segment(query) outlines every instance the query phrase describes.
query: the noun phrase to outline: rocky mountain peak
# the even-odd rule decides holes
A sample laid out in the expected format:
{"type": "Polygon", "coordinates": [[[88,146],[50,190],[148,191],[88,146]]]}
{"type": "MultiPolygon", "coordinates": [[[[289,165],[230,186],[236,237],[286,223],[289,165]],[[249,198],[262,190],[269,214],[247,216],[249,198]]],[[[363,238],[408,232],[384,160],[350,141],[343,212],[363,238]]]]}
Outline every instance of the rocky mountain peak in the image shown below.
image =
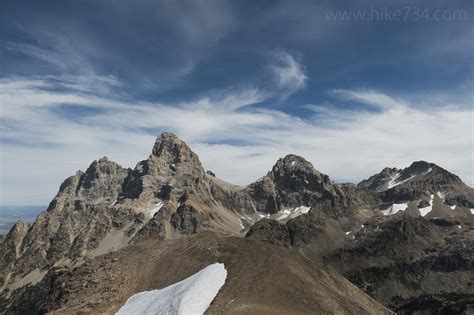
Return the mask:
{"type": "Polygon", "coordinates": [[[7,238],[14,237],[12,238],[17,238],[19,237],[23,238],[23,237],[26,233],[28,230],[30,226],[29,224],[21,220],[17,220],[14,226],[12,227],[7,236],[7,238]]]}
{"type": "Polygon", "coordinates": [[[101,174],[109,174],[107,175],[114,174],[118,169],[122,169],[121,165],[115,162],[110,160],[105,156],[97,160],[94,160],[87,169],[85,173],[87,178],[88,177],[97,177],[101,174]]]}
{"type": "Polygon", "coordinates": [[[391,167],[385,167],[381,172],[380,174],[385,175],[391,175],[396,173],[400,170],[394,167],[390,168],[391,167]]]}
{"type": "Polygon", "coordinates": [[[20,256],[20,246],[28,231],[31,225],[20,220],[18,220],[15,224],[10,230],[6,237],[4,242],[0,246],[0,256],[4,262],[9,262],[13,259],[15,259],[20,256]]]}
{"type": "Polygon", "coordinates": [[[110,202],[116,199],[121,190],[123,182],[131,170],[124,168],[116,162],[109,160],[106,156],[92,162],[85,172],[77,171],[75,175],[71,176],[64,181],[61,185],[58,193],[49,205],[47,211],[50,212],[55,210],[60,211],[63,209],[75,209],[73,210],[85,209],[87,205],[95,204],[103,202],[110,202]]]}
{"type": "Polygon", "coordinates": [[[393,180],[394,186],[399,184],[411,182],[416,181],[424,181],[434,185],[457,184],[463,184],[459,177],[444,169],[433,163],[428,162],[424,161],[415,161],[408,167],[404,169],[397,172],[396,176],[393,180]]]}
{"type": "Polygon", "coordinates": [[[273,167],[272,170],[273,173],[276,174],[283,172],[289,172],[300,171],[308,173],[320,173],[316,171],[311,163],[302,157],[297,155],[291,154],[287,154],[284,158],[280,158],[273,167]]]}
{"type": "Polygon", "coordinates": [[[253,200],[253,204],[258,211],[274,214],[282,209],[286,209],[292,207],[309,206],[323,199],[331,199],[335,192],[335,187],[328,176],[321,173],[314,168],[312,164],[303,158],[294,154],[291,154],[279,159],[268,174],[257,181],[249,185],[246,189],[250,194],[253,200]]]}
{"type": "Polygon", "coordinates": [[[154,145],[152,152],[152,154],[159,156],[165,151],[168,150],[181,146],[186,144],[178,138],[175,134],[167,132],[165,132],[158,136],[157,138],[154,145]]]}
{"type": "Polygon", "coordinates": [[[174,195],[183,193],[184,191],[196,186],[205,176],[205,172],[197,154],[193,152],[187,144],[172,133],[166,132],[160,135],[156,140],[151,154],[147,160],[139,162],[126,181],[121,197],[134,199],[140,196],[144,199],[150,200],[158,196],[160,198],[169,198],[170,189],[173,187],[174,195]]]}
{"type": "Polygon", "coordinates": [[[431,172],[436,165],[432,163],[429,163],[425,161],[415,161],[407,168],[402,171],[399,178],[401,180],[407,179],[411,177],[429,173],[430,172],[431,172]]]}
{"type": "Polygon", "coordinates": [[[153,155],[158,156],[166,155],[171,154],[178,155],[183,151],[191,151],[191,149],[187,146],[185,142],[180,139],[173,133],[166,132],[158,136],[155,142],[152,152],[153,155]]]}
{"type": "Polygon", "coordinates": [[[319,186],[323,183],[329,183],[330,181],[328,176],[321,173],[315,169],[311,163],[302,157],[293,154],[289,154],[283,158],[280,158],[273,167],[269,175],[273,177],[274,181],[277,186],[291,188],[291,190],[319,186]]]}
{"type": "Polygon", "coordinates": [[[424,195],[436,194],[442,196],[442,201],[449,205],[462,206],[469,208],[474,204],[472,197],[474,193],[473,189],[464,184],[461,179],[457,176],[437,165],[429,162],[420,160],[414,162],[409,166],[403,169],[390,168],[386,168],[381,172],[372,176],[367,179],[360,182],[358,186],[372,191],[378,194],[384,202],[389,204],[394,203],[401,204],[410,200],[418,200],[424,195]]]}
{"type": "Polygon", "coordinates": [[[158,159],[165,163],[170,165],[168,166],[174,171],[180,163],[188,164],[192,164],[200,169],[202,169],[201,163],[198,157],[185,142],[178,138],[175,134],[167,132],[163,132],[156,140],[152,152],[151,159],[158,159]]]}

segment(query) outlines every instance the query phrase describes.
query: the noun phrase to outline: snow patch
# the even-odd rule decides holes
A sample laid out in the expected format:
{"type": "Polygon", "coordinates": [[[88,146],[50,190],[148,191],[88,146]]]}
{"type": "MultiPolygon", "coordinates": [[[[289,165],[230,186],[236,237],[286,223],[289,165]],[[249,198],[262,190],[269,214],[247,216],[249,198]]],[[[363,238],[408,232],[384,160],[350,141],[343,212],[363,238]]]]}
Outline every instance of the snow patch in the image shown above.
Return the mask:
{"type": "Polygon", "coordinates": [[[382,214],[387,216],[388,215],[392,215],[400,211],[403,211],[407,209],[408,205],[407,203],[403,203],[401,204],[394,204],[385,210],[382,211],[382,214]]]}
{"type": "Polygon", "coordinates": [[[431,172],[432,170],[432,168],[430,168],[424,172],[410,176],[409,178],[402,180],[400,180],[400,178],[402,174],[401,172],[396,173],[392,180],[388,183],[387,189],[390,189],[394,187],[409,181],[414,178],[416,177],[423,176],[431,172]]]}
{"type": "Polygon", "coordinates": [[[259,217],[262,218],[270,218],[270,215],[268,214],[264,214],[258,213],[259,217]]]}
{"type": "Polygon", "coordinates": [[[352,233],[352,231],[347,231],[349,232],[345,232],[345,235],[348,235],[352,233]]]}
{"type": "Polygon", "coordinates": [[[434,196],[432,193],[430,196],[430,201],[429,203],[430,205],[426,207],[420,208],[419,209],[421,216],[425,216],[430,212],[432,211],[434,196]]]}
{"type": "Polygon", "coordinates": [[[474,208],[470,208],[471,214],[474,214],[474,208]]]}
{"type": "Polygon", "coordinates": [[[456,207],[456,205],[453,205],[449,207],[452,209],[453,211],[456,207]]]}
{"type": "Polygon", "coordinates": [[[294,218],[307,213],[310,211],[311,207],[308,207],[303,205],[292,209],[286,209],[281,211],[273,216],[274,219],[279,220],[289,219],[294,218]]]}
{"type": "Polygon", "coordinates": [[[442,201],[443,204],[445,201],[445,194],[439,191],[438,190],[437,195],[442,201]]]}
{"type": "Polygon", "coordinates": [[[203,314],[207,309],[225,282],[227,274],[224,264],[220,263],[215,263],[201,270],[195,274],[181,281],[162,289],[141,292],[133,295],[127,301],[119,310],[115,315],[127,315],[131,314],[138,315],[165,314],[187,315],[192,314],[203,314]]]}
{"type": "Polygon", "coordinates": [[[148,212],[150,218],[153,218],[156,213],[163,207],[164,203],[164,202],[160,200],[159,202],[155,204],[153,208],[151,208],[148,212]]]}

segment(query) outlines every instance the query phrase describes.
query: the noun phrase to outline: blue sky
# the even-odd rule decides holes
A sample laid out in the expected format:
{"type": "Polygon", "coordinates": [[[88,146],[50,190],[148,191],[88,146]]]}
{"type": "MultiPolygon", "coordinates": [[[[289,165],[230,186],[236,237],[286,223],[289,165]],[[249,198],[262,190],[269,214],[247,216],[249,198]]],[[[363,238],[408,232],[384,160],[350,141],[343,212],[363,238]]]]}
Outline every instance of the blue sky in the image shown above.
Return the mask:
{"type": "Polygon", "coordinates": [[[265,174],[279,157],[292,152],[301,155],[335,180],[357,182],[387,166],[406,167],[415,159],[432,161],[458,174],[467,183],[473,186],[473,38],[472,1],[211,1],[7,1],[0,3],[0,82],[1,204],[45,204],[55,195],[61,180],[104,155],[130,168],[149,154],[155,137],[163,131],[174,131],[199,154],[204,165],[223,179],[239,184],[245,184],[265,174]]]}

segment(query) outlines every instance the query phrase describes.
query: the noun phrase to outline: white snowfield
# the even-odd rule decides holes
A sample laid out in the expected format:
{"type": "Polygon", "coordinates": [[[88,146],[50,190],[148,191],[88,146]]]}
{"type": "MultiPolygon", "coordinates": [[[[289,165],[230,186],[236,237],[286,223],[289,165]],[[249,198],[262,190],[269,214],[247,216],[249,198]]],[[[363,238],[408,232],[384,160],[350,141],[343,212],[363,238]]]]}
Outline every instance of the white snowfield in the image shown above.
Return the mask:
{"type": "Polygon", "coordinates": [[[382,214],[388,216],[386,215],[391,215],[395,214],[400,211],[403,211],[407,209],[408,205],[407,203],[404,203],[400,204],[394,204],[385,210],[382,211],[382,214]]]}
{"type": "Polygon", "coordinates": [[[210,265],[191,276],[181,281],[162,289],[142,292],[132,295],[115,315],[149,315],[153,314],[168,315],[192,315],[203,314],[207,309],[225,282],[227,274],[224,264],[220,263],[215,263],[210,265]]]}
{"type": "Polygon", "coordinates": [[[419,209],[421,216],[425,216],[430,212],[432,211],[433,205],[434,196],[432,193],[430,196],[429,206],[423,208],[419,208],[419,209]]]}
{"type": "Polygon", "coordinates": [[[310,211],[311,207],[306,206],[302,205],[293,209],[286,209],[279,212],[273,215],[273,218],[277,220],[283,220],[297,217],[310,211]]]}
{"type": "Polygon", "coordinates": [[[160,200],[159,202],[154,205],[154,207],[149,210],[149,217],[152,218],[153,218],[156,213],[163,207],[164,203],[164,202],[160,200]]]}

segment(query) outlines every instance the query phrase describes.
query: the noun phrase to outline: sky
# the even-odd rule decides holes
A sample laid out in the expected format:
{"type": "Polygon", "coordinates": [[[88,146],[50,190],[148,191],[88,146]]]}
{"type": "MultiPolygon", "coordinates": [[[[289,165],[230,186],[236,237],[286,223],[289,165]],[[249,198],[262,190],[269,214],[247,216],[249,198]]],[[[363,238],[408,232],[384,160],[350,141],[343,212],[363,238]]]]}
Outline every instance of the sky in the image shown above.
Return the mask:
{"type": "Polygon", "coordinates": [[[93,160],[106,156],[126,167],[133,167],[150,154],[155,138],[163,131],[174,132],[198,154],[204,166],[226,181],[244,186],[266,174],[277,159],[291,153],[303,156],[319,170],[339,182],[357,182],[380,171],[386,166],[403,168],[420,159],[433,162],[453,172],[469,185],[474,185],[473,76],[474,30],[472,1],[267,1],[232,0],[178,1],[67,0],[24,1],[4,0],[0,7],[0,205],[47,204],[57,192],[61,182],[79,169],[85,170],[93,160]]]}

